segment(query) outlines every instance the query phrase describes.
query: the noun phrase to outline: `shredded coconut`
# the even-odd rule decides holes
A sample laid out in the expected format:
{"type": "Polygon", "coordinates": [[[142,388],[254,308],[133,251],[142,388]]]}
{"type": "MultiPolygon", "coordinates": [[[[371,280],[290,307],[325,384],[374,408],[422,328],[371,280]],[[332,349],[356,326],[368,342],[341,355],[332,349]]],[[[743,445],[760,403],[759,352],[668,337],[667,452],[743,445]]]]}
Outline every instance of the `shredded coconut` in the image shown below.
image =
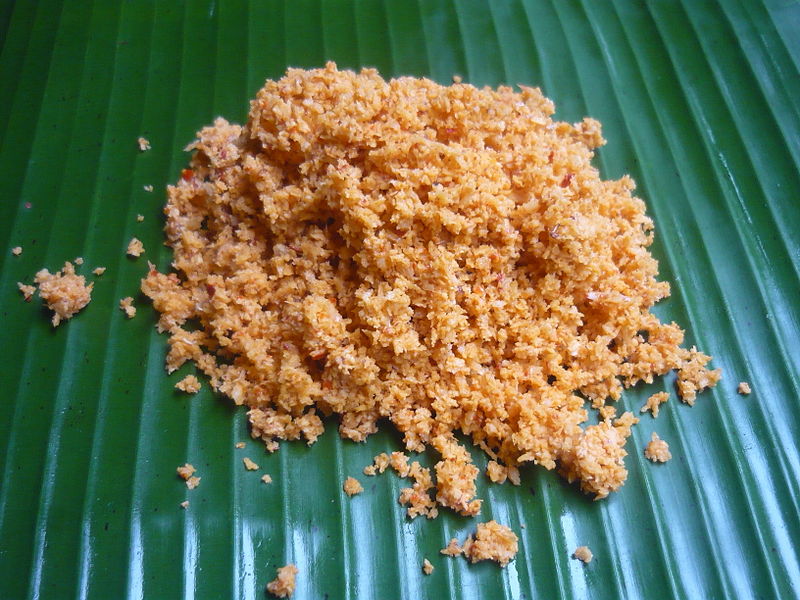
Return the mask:
{"type": "Polygon", "coordinates": [[[483,560],[491,560],[497,562],[504,567],[514,558],[518,550],[518,538],[511,529],[492,520],[486,523],[479,523],[475,534],[467,538],[462,548],[463,554],[473,563],[483,560]]]}
{"type": "Polygon", "coordinates": [[[143,187],[144,191],[149,192],[153,192],[153,188],[154,189],[152,185],[144,185],[143,187]]]}
{"type": "Polygon", "coordinates": [[[130,241],[127,247],[126,253],[130,256],[134,257],[138,257],[145,252],[144,247],[141,241],[135,237],[130,240],[130,241]]]}
{"type": "Polygon", "coordinates": [[[585,564],[587,564],[591,562],[593,558],[593,554],[590,549],[586,546],[579,546],[573,553],[572,557],[581,561],[585,564]]]}
{"type": "Polygon", "coordinates": [[[660,405],[667,402],[669,399],[669,393],[662,391],[651,395],[647,400],[645,405],[640,410],[641,413],[650,412],[653,418],[658,417],[660,405]]]}
{"type": "Polygon", "coordinates": [[[446,547],[440,550],[440,553],[445,555],[452,556],[457,556],[462,554],[462,549],[459,545],[456,538],[452,538],[446,547]]]}
{"type": "Polygon", "coordinates": [[[422,567],[422,571],[423,571],[425,575],[429,575],[433,572],[435,567],[433,565],[427,558],[424,558],[422,567]]]}
{"type": "Polygon", "coordinates": [[[652,432],[651,440],[647,445],[644,452],[646,458],[654,462],[666,462],[672,458],[667,442],[660,439],[656,432],[652,432]]]}
{"type": "Polygon", "coordinates": [[[74,259],[74,263],[79,266],[84,264],[84,258],[79,256],[74,259]]]}
{"type": "Polygon", "coordinates": [[[141,286],[160,313],[159,330],[169,334],[168,371],[191,359],[209,376],[212,387],[247,408],[252,433],[274,451],[278,439],[315,441],[323,430],[322,416],[340,415],[340,435],[355,441],[365,440],[385,417],[403,434],[406,450],[420,451],[432,445],[441,458],[432,469],[436,485],[429,491],[423,469],[404,498],[411,504],[427,495],[464,516],[480,512],[475,483],[479,471],[454,434],[459,431],[509,469],[530,462],[558,471],[599,499],[625,482],[624,445],[636,418],[604,406],[619,399],[622,389],[678,368],[679,392],[685,402],[717,382],[720,372],[706,369],[707,355],[681,348],[684,332],[675,324],[662,324],[650,309],[669,294],[669,284],[657,281],[658,265],[647,249],[653,240],[653,224],[629,177],[604,182],[591,162],[595,149],[604,143],[598,122],[588,118],[573,125],[552,120],[554,105],[535,88],[479,89],[463,83],[447,87],[409,76],[385,82],[374,70],[338,71],[332,62],[320,70],[290,69],[281,81],[268,81],[253,102],[245,127],[219,119],[199,132],[191,165],[168,190],[166,235],[175,272],[163,274],[152,268],[141,286]],[[603,422],[588,427],[585,396],[601,414],[603,422]]]}
{"type": "Polygon", "coordinates": [[[748,382],[740,382],[737,389],[738,393],[742,395],[747,395],[751,394],[751,388],[748,382]]]}
{"type": "Polygon", "coordinates": [[[343,485],[343,490],[348,496],[352,496],[363,492],[363,488],[359,481],[353,477],[348,477],[345,481],[343,485]]]}
{"type": "Polygon", "coordinates": [[[103,275],[106,270],[106,267],[97,267],[92,271],[95,276],[99,276],[103,275]]]}
{"type": "Polygon", "coordinates": [[[243,463],[246,469],[250,471],[258,470],[259,469],[259,465],[257,464],[248,457],[244,457],[243,459],[243,463]]]}
{"type": "Polygon", "coordinates": [[[151,147],[150,143],[147,139],[143,137],[139,137],[137,140],[137,143],[140,151],[143,152],[151,149],[151,147]]]}
{"type": "Polygon", "coordinates": [[[136,314],[136,309],[133,305],[133,297],[125,297],[119,301],[119,306],[122,311],[126,314],[127,318],[133,318],[136,314]]]}
{"type": "Polygon", "coordinates": [[[270,475],[269,474],[265,474],[261,476],[261,481],[266,484],[272,483],[272,479],[270,475]]]}
{"type": "Polygon", "coordinates": [[[144,220],[144,216],[140,214],[138,214],[136,218],[137,218],[137,222],[143,222],[144,220]]]}
{"type": "Polygon", "coordinates": [[[201,479],[200,477],[192,476],[193,477],[189,477],[186,481],[186,485],[188,489],[195,489],[200,483],[201,479]]]}
{"type": "Polygon", "coordinates": [[[297,566],[290,564],[277,569],[277,577],[266,585],[267,592],[279,598],[287,598],[291,596],[295,589],[295,577],[298,572],[297,566]]]}
{"type": "Polygon", "coordinates": [[[235,448],[240,449],[245,448],[246,444],[243,442],[238,442],[235,444],[235,448]]]}
{"type": "Polygon", "coordinates": [[[192,464],[187,463],[182,466],[179,466],[176,470],[178,475],[185,480],[188,480],[196,471],[192,464]]]}
{"type": "MultiPolygon", "coordinates": [[[[54,313],[52,323],[55,328],[63,320],[67,320],[82,309],[90,302],[93,283],[86,285],[83,275],[76,275],[73,263],[66,262],[62,270],[52,274],[46,269],[40,270],[36,275],[34,280],[38,287],[40,297],[54,313]]],[[[27,299],[29,295],[20,287],[27,299]]]]}
{"type": "Polygon", "coordinates": [[[21,283],[23,282],[18,282],[17,285],[19,290],[23,295],[24,299],[29,302],[36,291],[36,286],[28,285],[21,283]]]}
{"type": "Polygon", "coordinates": [[[190,504],[188,500],[186,500],[182,502],[181,501],[180,506],[185,509],[189,507],[189,503],[190,504]]]}
{"type": "Polygon", "coordinates": [[[201,384],[197,377],[191,374],[186,376],[182,379],[176,383],[174,387],[179,390],[189,394],[194,394],[198,392],[201,388],[201,384]]]}
{"type": "Polygon", "coordinates": [[[11,251],[14,256],[18,256],[21,255],[22,251],[22,247],[21,246],[17,246],[13,248],[12,249],[11,251]]]}

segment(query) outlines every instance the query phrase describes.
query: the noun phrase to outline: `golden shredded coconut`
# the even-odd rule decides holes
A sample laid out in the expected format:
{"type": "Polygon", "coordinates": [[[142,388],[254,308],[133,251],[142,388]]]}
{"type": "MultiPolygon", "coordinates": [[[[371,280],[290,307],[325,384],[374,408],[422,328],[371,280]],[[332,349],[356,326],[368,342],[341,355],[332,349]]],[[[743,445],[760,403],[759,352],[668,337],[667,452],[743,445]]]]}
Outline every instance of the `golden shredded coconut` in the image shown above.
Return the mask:
{"type": "Polygon", "coordinates": [[[290,69],[280,81],[267,81],[252,103],[245,127],[219,119],[199,132],[190,168],[168,191],[166,234],[175,272],[163,275],[152,267],[141,288],[160,313],[159,330],[169,334],[168,371],[191,359],[208,375],[214,389],[247,406],[252,435],[276,450],[278,439],[315,441],[323,430],[322,416],[340,415],[340,435],[361,442],[387,417],[403,435],[406,449],[418,452],[431,445],[442,458],[434,465],[436,502],[468,516],[480,512],[475,483],[479,472],[454,435],[458,430],[508,468],[531,462],[560,472],[600,499],[619,487],[626,478],[623,447],[635,418],[604,407],[601,424],[587,426],[586,396],[596,410],[619,399],[622,389],[678,368],[683,400],[716,382],[720,373],[705,369],[706,356],[680,347],[684,334],[677,324],[662,324],[650,309],[669,294],[669,283],[657,281],[658,265],[647,249],[653,240],[653,224],[629,177],[604,182],[591,162],[595,149],[604,143],[598,122],[588,118],[574,125],[552,120],[553,104],[534,87],[479,89],[465,83],[448,86],[406,77],[385,82],[375,70],[340,71],[330,62],[323,70],[290,69]]]}
{"type": "Polygon", "coordinates": [[[246,444],[243,442],[238,442],[235,444],[235,448],[240,449],[245,448],[246,444]]]}
{"type": "Polygon", "coordinates": [[[104,274],[106,270],[106,267],[98,267],[92,270],[93,274],[97,276],[100,276],[104,274]]]}
{"type": "Polygon", "coordinates": [[[243,463],[246,469],[250,471],[258,470],[259,469],[259,465],[257,464],[248,457],[244,457],[243,459],[243,463]]]}
{"type": "Polygon", "coordinates": [[[14,256],[18,256],[21,255],[22,251],[23,251],[21,246],[17,246],[13,248],[12,249],[11,251],[14,256]]]}
{"type": "Polygon", "coordinates": [[[572,554],[573,558],[577,559],[581,561],[585,564],[587,564],[591,562],[593,558],[593,554],[590,549],[586,546],[579,546],[572,554]]]}
{"type": "Polygon", "coordinates": [[[126,314],[127,318],[133,318],[136,314],[137,310],[133,305],[133,297],[125,297],[119,301],[119,306],[122,311],[126,314]]]}
{"type": "Polygon", "coordinates": [[[678,375],[676,383],[679,395],[682,401],[693,406],[697,394],[707,388],[714,387],[721,377],[721,369],[709,370],[705,366],[712,358],[700,352],[693,346],[683,364],[678,370],[678,375]]]}
{"type": "Polygon", "coordinates": [[[272,483],[272,479],[270,475],[269,474],[265,474],[261,476],[261,481],[266,484],[272,483]]]}
{"type": "Polygon", "coordinates": [[[186,500],[182,502],[181,501],[180,506],[185,509],[189,507],[189,503],[190,504],[188,500],[186,500]]]}
{"type": "Polygon", "coordinates": [[[25,300],[29,302],[36,291],[36,286],[23,284],[22,282],[17,282],[18,289],[22,293],[25,300]]]}
{"type": "Polygon", "coordinates": [[[137,140],[137,145],[138,143],[139,150],[143,152],[151,149],[151,147],[150,143],[147,139],[143,137],[139,137],[137,140]]]}
{"type": "Polygon", "coordinates": [[[462,548],[463,554],[473,563],[483,560],[491,560],[497,562],[504,567],[514,558],[518,550],[518,538],[511,529],[492,520],[488,522],[478,524],[476,533],[467,538],[462,548]]]}
{"type": "Polygon", "coordinates": [[[425,575],[431,575],[435,568],[431,562],[426,558],[424,558],[422,566],[422,571],[423,571],[425,575]]]}
{"type": "Polygon", "coordinates": [[[430,469],[421,466],[419,462],[413,461],[407,470],[406,475],[400,475],[409,478],[413,480],[412,487],[403,488],[398,499],[399,503],[407,507],[407,515],[412,519],[418,516],[423,515],[430,519],[432,519],[438,516],[438,510],[436,506],[436,502],[429,492],[434,486],[431,474],[430,469]]]}
{"type": "Polygon", "coordinates": [[[291,596],[295,589],[295,577],[298,572],[297,566],[290,564],[277,569],[277,577],[266,585],[267,592],[279,598],[287,598],[291,596]]]}
{"type": "Polygon", "coordinates": [[[84,264],[84,258],[79,256],[74,259],[74,263],[79,266],[84,264]]]}
{"type": "Polygon", "coordinates": [[[363,492],[363,488],[359,481],[353,477],[347,477],[343,485],[343,490],[348,496],[352,496],[363,492]]]}
{"type": "Polygon", "coordinates": [[[452,538],[446,547],[440,550],[440,553],[445,555],[452,556],[457,556],[462,554],[462,549],[459,545],[456,538],[452,538]]]}
{"type": "Polygon", "coordinates": [[[186,481],[186,485],[191,491],[191,489],[195,489],[200,483],[201,479],[200,477],[192,476],[193,477],[189,477],[186,481]]]}
{"type": "Polygon", "coordinates": [[[666,462],[672,458],[667,442],[659,438],[656,432],[653,432],[651,436],[651,440],[647,445],[644,451],[645,457],[653,462],[666,462]]]}
{"type": "Polygon", "coordinates": [[[747,395],[751,394],[752,391],[750,386],[748,382],[740,382],[737,389],[738,393],[742,395],[747,395]]]}
{"type": "Polygon", "coordinates": [[[154,189],[152,185],[144,185],[143,187],[144,191],[149,192],[153,192],[153,188],[154,189]]]}
{"type": "Polygon", "coordinates": [[[201,384],[195,375],[190,375],[186,376],[175,384],[174,388],[189,394],[194,394],[198,392],[201,388],[201,384]]]}
{"type": "MultiPolygon", "coordinates": [[[[52,323],[55,328],[63,320],[67,320],[82,309],[90,302],[93,283],[86,285],[84,276],[75,274],[73,263],[66,262],[62,270],[52,274],[45,268],[37,272],[34,280],[38,287],[39,294],[42,299],[53,312],[52,323]]],[[[27,293],[20,287],[21,291],[28,297],[27,293]]]]}
{"type": "Polygon", "coordinates": [[[487,465],[486,474],[489,479],[494,483],[501,484],[508,480],[514,485],[520,485],[520,479],[519,470],[515,467],[508,467],[500,464],[494,460],[490,460],[487,465]]]}
{"type": "Polygon", "coordinates": [[[187,463],[182,466],[179,466],[176,470],[178,475],[185,480],[188,480],[196,471],[192,464],[187,463]]]}
{"type": "Polygon", "coordinates": [[[145,252],[144,246],[140,240],[135,237],[130,240],[130,241],[127,247],[126,253],[130,256],[134,257],[138,257],[145,252]]]}
{"type": "Polygon", "coordinates": [[[144,220],[144,216],[140,214],[138,214],[137,217],[137,222],[143,222],[144,220]]]}
{"type": "Polygon", "coordinates": [[[660,405],[667,402],[669,399],[669,393],[664,391],[652,394],[647,400],[645,405],[640,410],[641,413],[650,412],[653,418],[658,417],[660,405]]]}

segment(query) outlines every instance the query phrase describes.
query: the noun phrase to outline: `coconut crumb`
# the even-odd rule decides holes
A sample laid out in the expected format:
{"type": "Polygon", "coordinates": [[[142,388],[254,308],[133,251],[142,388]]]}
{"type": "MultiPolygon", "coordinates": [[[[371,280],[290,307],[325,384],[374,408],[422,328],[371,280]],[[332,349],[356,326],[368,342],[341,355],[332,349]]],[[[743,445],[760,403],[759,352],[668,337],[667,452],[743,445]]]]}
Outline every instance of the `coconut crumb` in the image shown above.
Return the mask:
{"type": "Polygon", "coordinates": [[[585,564],[587,564],[591,562],[593,558],[593,554],[588,546],[580,546],[573,552],[572,557],[579,560],[585,564]]]}
{"type": "Polygon", "coordinates": [[[142,222],[144,221],[144,217],[142,214],[138,214],[136,218],[137,220],[137,222],[142,222]]]}
{"type": "Polygon", "coordinates": [[[651,440],[647,445],[644,452],[646,458],[654,462],[666,462],[672,458],[667,442],[660,439],[656,432],[652,432],[651,440]]]}
{"type": "Polygon", "coordinates": [[[352,496],[363,492],[363,488],[359,481],[353,477],[347,477],[343,485],[343,490],[348,496],[352,496]]]}
{"type": "Polygon", "coordinates": [[[13,248],[12,248],[11,252],[14,256],[18,256],[22,254],[22,248],[21,246],[17,246],[13,248]]]}
{"type": "Polygon", "coordinates": [[[24,300],[29,302],[36,291],[37,288],[35,286],[23,284],[22,282],[17,282],[18,290],[23,294],[24,300]]]}
{"type": "Polygon", "coordinates": [[[669,392],[662,391],[651,395],[647,400],[645,405],[640,410],[641,413],[650,412],[653,418],[657,418],[659,413],[659,408],[661,404],[666,403],[669,399],[669,392]]]}
{"type": "Polygon", "coordinates": [[[459,74],[454,74],[452,77],[452,79],[453,83],[458,84],[462,83],[462,76],[458,75],[459,74]]]}
{"type": "Polygon", "coordinates": [[[143,187],[144,191],[149,192],[153,192],[154,188],[152,185],[144,185],[143,187]]]}
{"type": "Polygon", "coordinates": [[[246,444],[243,442],[238,442],[235,444],[235,448],[240,449],[241,449],[245,448],[246,444]]]}
{"type": "Polygon", "coordinates": [[[264,474],[263,476],[262,474],[261,480],[263,483],[268,484],[272,483],[272,479],[270,475],[268,474],[264,474]]]}
{"type": "Polygon", "coordinates": [[[740,382],[737,389],[738,393],[742,395],[747,395],[751,394],[751,388],[748,382],[740,382]]]}
{"type": "Polygon", "coordinates": [[[125,297],[119,301],[119,306],[122,311],[126,314],[127,318],[131,319],[135,316],[137,311],[133,304],[133,297],[125,297]]]}
{"type": "Polygon", "coordinates": [[[692,347],[685,362],[679,369],[676,384],[681,400],[689,405],[693,405],[698,393],[708,388],[714,387],[721,377],[721,369],[708,370],[705,365],[711,360],[711,357],[698,351],[695,347],[692,347]]]}
{"type": "Polygon", "coordinates": [[[492,460],[488,462],[486,473],[487,477],[494,483],[501,484],[505,482],[508,477],[508,472],[507,468],[492,460]]]}
{"type": "Polygon", "coordinates": [[[504,567],[514,558],[518,550],[518,539],[516,535],[511,529],[492,520],[485,523],[479,523],[475,534],[467,538],[462,549],[464,555],[473,563],[483,560],[491,560],[497,562],[504,567]]]}
{"type": "MultiPolygon", "coordinates": [[[[682,347],[684,332],[675,323],[661,324],[651,308],[670,293],[669,284],[657,281],[658,264],[649,251],[655,231],[630,177],[606,182],[591,162],[603,140],[598,121],[587,118],[575,124],[553,121],[554,104],[533,87],[482,89],[466,84],[447,86],[409,76],[385,82],[375,70],[339,71],[332,62],[319,70],[290,69],[280,81],[267,81],[253,101],[244,127],[220,119],[198,132],[191,164],[167,191],[165,239],[173,252],[170,274],[151,269],[141,286],[160,314],[158,328],[169,335],[168,371],[192,360],[207,374],[214,389],[247,408],[252,434],[274,452],[278,440],[315,441],[324,429],[321,415],[339,415],[341,437],[363,442],[386,418],[401,432],[407,452],[433,448],[442,456],[431,472],[431,489],[421,468],[403,500],[430,498],[462,515],[477,515],[476,480],[481,473],[455,435],[462,432],[494,461],[511,469],[530,462],[561,473],[600,499],[625,482],[624,445],[635,419],[610,408],[625,388],[677,369],[685,402],[720,377],[705,367],[709,357],[682,347]],[[602,416],[602,423],[588,426],[584,396],[602,416]]],[[[393,456],[394,467],[403,478],[411,472],[408,458],[393,456]]]]}
{"type": "Polygon", "coordinates": [[[74,259],[74,263],[79,266],[80,266],[84,264],[84,258],[79,256],[74,259]]]}
{"type": "Polygon", "coordinates": [[[133,257],[138,257],[145,252],[143,244],[140,240],[135,237],[130,240],[130,241],[127,247],[126,254],[133,257]]]}
{"type": "Polygon", "coordinates": [[[182,379],[176,383],[174,387],[178,390],[188,394],[194,394],[200,391],[201,387],[201,383],[200,382],[195,375],[189,375],[186,376],[182,379]]]}
{"type": "Polygon", "coordinates": [[[435,568],[431,562],[426,558],[424,558],[422,566],[422,571],[423,571],[425,575],[431,575],[435,568]]]}
{"type": "Polygon", "coordinates": [[[182,466],[179,466],[176,470],[178,475],[185,480],[188,480],[196,471],[192,464],[187,463],[182,466]]]}
{"type": "Polygon", "coordinates": [[[463,551],[458,543],[456,538],[452,538],[446,547],[440,550],[440,553],[445,555],[452,556],[456,556],[461,555],[463,551]]]}
{"type": "Polygon", "coordinates": [[[46,304],[48,308],[54,312],[52,323],[55,328],[61,321],[70,319],[90,302],[93,283],[87,285],[83,276],[75,274],[74,266],[70,262],[66,262],[62,270],[52,274],[46,269],[40,270],[35,277],[35,282],[38,286],[39,295],[46,304]]]}
{"type": "Polygon", "coordinates": [[[257,470],[259,469],[259,465],[257,464],[248,457],[244,457],[243,460],[244,465],[246,469],[246,470],[251,471],[257,470]]]}
{"type": "Polygon", "coordinates": [[[141,152],[147,151],[151,149],[151,146],[150,141],[143,137],[139,137],[137,140],[138,147],[141,152]]]}
{"type": "Polygon", "coordinates": [[[92,271],[95,276],[100,276],[104,274],[107,268],[105,267],[97,267],[92,271]]]}
{"type": "Polygon", "coordinates": [[[418,461],[413,461],[409,467],[405,476],[413,480],[412,487],[403,488],[398,499],[400,504],[408,507],[407,512],[408,517],[412,519],[417,517],[423,515],[430,519],[435,518],[438,514],[436,502],[429,492],[434,486],[431,475],[430,469],[421,466],[418,461]]]}
{"type": "Polygon", "coordinates": [[[180,503],[180,506],[184,509],[188,508],[190,504],[188,500],[186,500],[180,503]]]}
{"type": "Polygon", "coordinates": [[[277,569],[277,577],[266,585],[267,592],[276,597],[283,598],[287,598],[291,596],[295,589],[295,577],[298,572],[297,567],[292,563],[277,569]]]}
{"type": "Polygon", "coordinates": [[[382,473],[390,466],[390,457],[385,453],[380,453],[373,458],[373,463],[363,468],[363,473],[368,476],[373,476],[378,473],[382,473]]]}
{"type": "Polygon", "coordinates": [[[196,488],[200,483],[201,479],[200,477],[192,476],[193,477],[189,477],[186,481],[186,484],[187,488],[191,490],[196,488]]]}

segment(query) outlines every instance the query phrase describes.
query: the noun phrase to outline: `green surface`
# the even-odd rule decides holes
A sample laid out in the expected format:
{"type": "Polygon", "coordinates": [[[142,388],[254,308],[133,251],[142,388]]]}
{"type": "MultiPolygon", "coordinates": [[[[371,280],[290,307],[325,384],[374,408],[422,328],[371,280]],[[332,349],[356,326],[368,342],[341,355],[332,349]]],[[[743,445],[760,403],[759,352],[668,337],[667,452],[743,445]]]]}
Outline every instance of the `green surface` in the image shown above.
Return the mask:
{"type": "MultiPolygon", "coordinates": [[[[0,598],[260,598],[276,567],[292,561],[300,568],[296,598],[791,598],[800,596],[800,473],[798,391],[800,384],[800,5],[786,0],[505,2],[270,0],[235,1],[5,2],[0,2],[0,372],[0,598]],[[588,114],[602,121],[608,142],[596,159],[606,178],[631,173],[658,229],[654,250],[674,293],[656,312],[687,327],[689,341],[713,355],[725,378],[693,408],[671,401],[656,422],[646,415],[628,443],[630,476],[622,491],[595,503],[541,468],[525,468],[521,487],[479,485],[484,516],[510,525],[521,537],[520,554],[507,568],[448,559],[437,553],[452,535],[462,539],[476,522],[447,513],[435,521],[407,521],[396,499],[403,484],[393,474],[364,480],[366,493],[348,500],[339,486],[380,451],[399,449],[398,436],[385,431],[361,445],[340,441],[333,426],[311,449],[294,442],[270,457],[248,437],[244,413],[205,389],[195,399],[179,395],[171,387],[189,368],[167,378],[163,368],[166,341],[154,331],[154,311],[139,297],[139,315],[129,322],[117,307],[119,298],[136,293],[148,259],[165,268],[170,254],[161,244],[163,189],[188,161],[181,148],[218,114],[242,122],[256,89],[289,66],[317,67],[332,58],[342,67],[377,66],[384,76],[425,75],[446,83],[455,72],[474,84],[537,84],[556,104],[558,118],[574,121],[588,114]],[[14,284],[77,256],[85,257],[84,274],[99,264],[107,267],[86,310],[54,332],[38,302],[24,303],[14,284]],[[654,467],[640,454],[653,429],[670,442],[673,461],[654,467]],[[173,472],[185,460],[197,466],[203,484],[189,493],[173,472]],[[240,465],[243,455],[255,459],[276,481],[267,487],[240,465]],[[588,544],[597,558],[586,568],[568,557],[577,545],[588,544]],[[148,250],[138,262],[124,257],[126,243],[135,234],[148,250]],[[734,392],[740,379],[750,381],[755,392],[747,399],[734,392]],[[153,150],[141,154],[134,143],[139,134],[149,138],[153,150]],[[428,578],[419,571],[424,556],[437,568],[428,578]]],[[[650,392],[673,386],[669,378],[625,392],[622,405],[636,412],[650,392]]]]}

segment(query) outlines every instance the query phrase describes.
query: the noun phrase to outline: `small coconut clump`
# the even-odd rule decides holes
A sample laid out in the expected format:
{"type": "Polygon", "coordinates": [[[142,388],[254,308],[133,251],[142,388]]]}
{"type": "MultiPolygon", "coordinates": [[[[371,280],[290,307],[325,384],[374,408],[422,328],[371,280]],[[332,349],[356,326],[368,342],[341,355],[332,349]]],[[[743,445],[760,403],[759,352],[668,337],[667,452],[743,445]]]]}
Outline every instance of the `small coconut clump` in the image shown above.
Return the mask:
{"type": "Polygon", "coordinates": [[[671,292],[668,283],[656,280],[658,265],[648,249],[653,240],[653,224],[629,177],[606,182],[591,163],[595,149],[604,143],[598,122],[588,118],[574,125],[552,120],[553,104],[534,87],[481,89],[460,82],[450,86],[408,77],[385,81],[374,70],[340,71],[331,63],[321,70],[290,70],[280,81],[268,81],[251,104],[248,122],[242,127],[219,118],[198,133],[191,165],[168,190],[166,236],[173,253],[173,273],[151,270],[140,286],[160,313],[158,328],[169,335],[168,371],[194,360],[214,389],[247,408],[252,433],[274,451],[278,440],[304,439],[311,445],[323,431],[323,417],[337,414],[342,437],[364,441],[385,417],[403,434],[407,451],[434,449],[440,458],[430,471],[417,466],[404,498],[417,514],[436,515],[434,503],[468,516],[481,512],[475,484],[479,471],[455,435],[462,432],[495,461],[487,474],[493,480],[516,479],[519,467],[530,462],[557,471],[595,497],[603,498],[626,481],[625,444],[637,419],[613,408],[625,387],[677,370],[679,396],[690,404],[702,389],[715,385],[721,373],[707,368],[708,355],[681,347],[685,335],[676,323],[661,323],[650,309],[671,292]],[[602,420],[587,427],[588,402],[602,420]]]}

